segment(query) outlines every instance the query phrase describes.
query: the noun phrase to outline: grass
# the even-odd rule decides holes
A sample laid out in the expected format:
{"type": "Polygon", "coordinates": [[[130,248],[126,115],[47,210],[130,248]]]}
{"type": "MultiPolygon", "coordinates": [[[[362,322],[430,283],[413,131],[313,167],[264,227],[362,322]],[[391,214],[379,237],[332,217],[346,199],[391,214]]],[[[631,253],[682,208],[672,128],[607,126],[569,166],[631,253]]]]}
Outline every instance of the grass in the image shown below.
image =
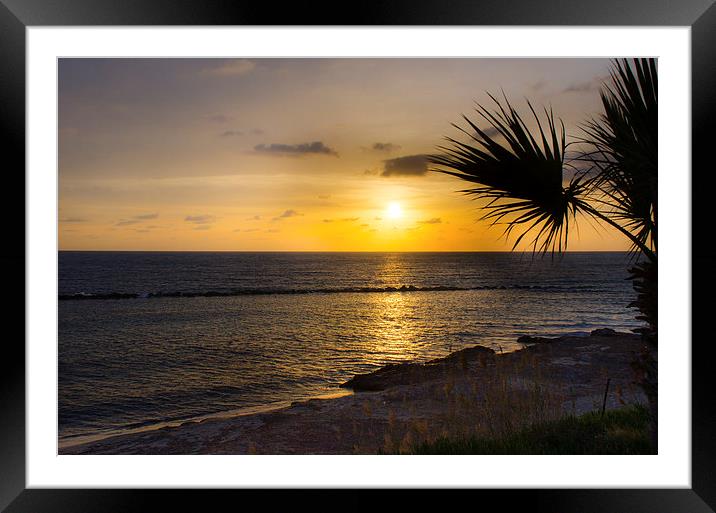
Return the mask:
{"type": "Polygon", "coordinates": [[[649,415],[648,408],[641,406],[631,406],[606,412],[603,416],[597,411],[578,416],[570,416],[560,419],[537,424],[501,437],[442,438],[415,446],[412,452],[416,454],[440,454],[447,455],[470,454],[491,454],[495,455],[516,454],[621,454],[626,455],[655,453],[651,446],[649,432],[649,415]]]}

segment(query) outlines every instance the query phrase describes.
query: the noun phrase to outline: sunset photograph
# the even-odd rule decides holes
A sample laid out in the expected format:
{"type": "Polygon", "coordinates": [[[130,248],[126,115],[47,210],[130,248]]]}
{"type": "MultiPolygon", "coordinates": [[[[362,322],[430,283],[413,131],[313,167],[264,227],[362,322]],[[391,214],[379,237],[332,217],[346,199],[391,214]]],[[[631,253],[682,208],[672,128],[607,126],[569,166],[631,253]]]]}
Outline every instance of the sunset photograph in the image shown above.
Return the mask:
{"type": "Polygon", "coordinates": [[[58,454],[330,454],[353,455],[492,454],[656,454],[658,445],[657,294],[658,62],[649,58],[59,58],[58,65],[58,384],[58,454]]]}

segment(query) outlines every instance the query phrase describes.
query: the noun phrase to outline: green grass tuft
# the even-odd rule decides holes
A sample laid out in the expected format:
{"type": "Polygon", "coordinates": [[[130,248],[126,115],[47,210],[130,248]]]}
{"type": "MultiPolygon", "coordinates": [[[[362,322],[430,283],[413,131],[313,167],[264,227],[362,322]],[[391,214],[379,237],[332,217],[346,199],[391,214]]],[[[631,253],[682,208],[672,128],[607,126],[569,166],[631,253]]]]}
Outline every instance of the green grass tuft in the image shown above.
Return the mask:
{"type": "Polygon", "coordinates": [[[557,420],[534,425],[526,429],[498,438],[474,437],[462,439],[439,439],[432,442],[420,444],[414,448],[413,454],[438,454],[447,455],[470,454],[491,454],[495,455],[516,454],[646,454],[655,454],[650,442],[649,429],[650,416],[647,408],[643,406],[632,406],[608,411],[603,416],[597,411],[578,416],[570,416],[557,420]]]}

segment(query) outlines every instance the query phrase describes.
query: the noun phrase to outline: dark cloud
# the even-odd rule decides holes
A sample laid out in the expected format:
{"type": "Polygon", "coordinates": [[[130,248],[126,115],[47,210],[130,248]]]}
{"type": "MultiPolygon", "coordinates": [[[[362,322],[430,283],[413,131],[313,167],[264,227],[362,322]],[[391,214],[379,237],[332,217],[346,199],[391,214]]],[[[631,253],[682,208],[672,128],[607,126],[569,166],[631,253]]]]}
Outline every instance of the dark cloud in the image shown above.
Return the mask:
{"type": "Polygon", "coordinates": [[[316,142],[297,144],[293,145],[272,143],[273,144],[260,144],[255,146],[254,150],[259,153],[283,155],[298,155],[313,154],[338,156],[337,152],[324,144],[323,142],[317,141],[316,142]]]}
{"type": "Polygon", "coordinates": [[[331,223],[335,220],[331,219],[323,219],[323,222],[326,223],[331,223]]]}
{"type": "Polygon", "coordinates": [[[411,155],[385,160],[384,163],[384,169],[380,176],[386,177],[397,176],[422,176],[426,174],[428,169],[427,164],[427,160],[425,155],[411,155]]]}
{"type": "Polygon", "coordinates": [[[141,223],[141,220],[135,219],[131,219],[127,220],[121,220],[116,223],[115,222],[115,226],[127,226],[136,224],[141,223]]]}
{"type": "Polygon", "coordinates": [[[374,151],[389,152],[387,153],[398,150],[402,147],[392,143],[383,143],[377,142],[373,144],[372,148],[374,151]]]}
{"type": "Polygon", "coordinates": [[[146,220],[155,219],[159,217],[158,213],[152,213],[150,214],[146,214],[134,216],[132,219],[141,220],[146,220]]]}
{"type": "Polygon", "coordinates": [[[215,216],[211,215],[198,215],[192,216],[190,215],[185,217],[185,221],[190,223],[204,225],[212,223],[216,220],[215,216]]]}
{"type": "Polygon", "coordinates": [[[305,215],[294,210],[292,209],[288,209],[278,216],[273,218],[272,221],[278,221],[282,219],[305,215]]]}
{"type": "Polygon", "coordinates": [[[76,217],[66,217],[68,218],[63,218],[59,219],[60,224],[61,223],[80,223],[87,222],[87,219],[76,217]]]}
{"type": "Polygon", "coordinates": [[[442,222],[441,218],[433,218],[426,220],[422,221],[418,221],[419,224],[441,224],[442,222]]]}
{"type": "Polygon", "coordinates": [[[342,222],[354,222],[359,220],[361,218],[357,217],[353,217],[349,218],[343,218],[339,220],[342,222]]]}

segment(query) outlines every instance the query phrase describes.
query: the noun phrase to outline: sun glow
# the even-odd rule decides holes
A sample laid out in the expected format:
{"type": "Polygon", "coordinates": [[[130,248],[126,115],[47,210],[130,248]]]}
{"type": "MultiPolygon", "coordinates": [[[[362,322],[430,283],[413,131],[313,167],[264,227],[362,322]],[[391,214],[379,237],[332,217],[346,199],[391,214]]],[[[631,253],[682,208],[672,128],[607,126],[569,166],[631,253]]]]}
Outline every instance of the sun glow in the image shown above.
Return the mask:
{"type": "Polygon", "coordinates": [[[391,219],[397,219],[402,217],[402,209],[399,203],[395,202],[391,202],[387,208],[387,217],[391,219]]]}

